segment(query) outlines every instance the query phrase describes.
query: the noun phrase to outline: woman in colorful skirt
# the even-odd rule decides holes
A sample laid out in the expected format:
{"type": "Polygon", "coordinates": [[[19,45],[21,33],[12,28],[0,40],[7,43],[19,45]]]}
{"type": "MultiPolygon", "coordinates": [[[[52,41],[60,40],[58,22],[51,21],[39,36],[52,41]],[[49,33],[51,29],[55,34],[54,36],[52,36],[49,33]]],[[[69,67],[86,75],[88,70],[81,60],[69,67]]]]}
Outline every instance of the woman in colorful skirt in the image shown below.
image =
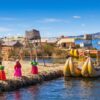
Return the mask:
{"type": "Polygon", "coordinates": [[[21,66],[20,62],[18,61],[20,60],[17,60],[15,65],[14,68],[14,76],[17,77],[22,77],[21,66]]]}
{"type": "Polygon", "coordinates": [[[31,63],[32,67],[31,72],[33,74],[38,74],[38,69],[37,64],[39,64],[35,61],[32,61],[31,63]]]}
{"type": "Polygon", "coordinates": [[[2,66],[2,62],[0,60],[0,80],[6,80],[6,74],[5,76],[4,66],[2,66]]]}

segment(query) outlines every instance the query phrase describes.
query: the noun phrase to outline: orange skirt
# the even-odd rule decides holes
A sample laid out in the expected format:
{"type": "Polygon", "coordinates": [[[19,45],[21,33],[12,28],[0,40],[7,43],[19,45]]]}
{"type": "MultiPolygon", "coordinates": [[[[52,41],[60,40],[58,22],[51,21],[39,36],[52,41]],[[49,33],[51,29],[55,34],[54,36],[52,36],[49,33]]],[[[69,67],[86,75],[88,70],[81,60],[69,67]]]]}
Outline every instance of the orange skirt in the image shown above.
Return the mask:
{"type": "Polygon", "coordinates": [[[6,80],[6,76],[4,70],[0,70],[0,80],[6,80]]]}

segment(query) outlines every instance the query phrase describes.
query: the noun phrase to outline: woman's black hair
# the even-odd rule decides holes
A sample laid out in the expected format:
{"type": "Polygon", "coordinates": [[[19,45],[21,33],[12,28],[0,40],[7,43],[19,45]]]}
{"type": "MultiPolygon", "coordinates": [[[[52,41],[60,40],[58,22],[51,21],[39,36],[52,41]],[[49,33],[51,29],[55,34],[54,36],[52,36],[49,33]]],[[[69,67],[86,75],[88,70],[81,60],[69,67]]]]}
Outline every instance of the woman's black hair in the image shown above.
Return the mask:
{"type": "Polygon", "coordinates": [[[2,61],[0,61],[0,65],[2,65],[2,61]]]}

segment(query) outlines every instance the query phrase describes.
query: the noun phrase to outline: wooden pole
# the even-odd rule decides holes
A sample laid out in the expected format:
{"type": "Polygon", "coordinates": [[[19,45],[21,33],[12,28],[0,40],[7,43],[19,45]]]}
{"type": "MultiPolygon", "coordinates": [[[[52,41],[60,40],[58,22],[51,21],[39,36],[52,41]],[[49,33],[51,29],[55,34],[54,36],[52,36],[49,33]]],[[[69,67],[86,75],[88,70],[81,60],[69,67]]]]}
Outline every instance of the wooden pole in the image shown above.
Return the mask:
{"type": "MultiPolygon", "coordinates": [[[[40,39],[40,43],[41,51],[44,52],[41,42],[41,37],[40,39]]],[[[43,58],[43,54],[42,52],[42,57],[44,65],[45,66],[46,66],[45,63],[44,56],[43,58]]]]}
{"type": "Polygon", "coordinates": [[[31,47],[28,39],[26,39],[27,42],[30,49],[30,60],[32,60],[33,59],[32,54],[32,47],[31,47]]]}
{"type": "Polygon", "coordinates": [[[39,41],[35,42],[35,40],[33,40],[34,44],[35,52],[35,57],[36,55],[35,59],[37,63],[38,62],[37,51],[36,43],[39,43],[37,42],[39,41]]]}

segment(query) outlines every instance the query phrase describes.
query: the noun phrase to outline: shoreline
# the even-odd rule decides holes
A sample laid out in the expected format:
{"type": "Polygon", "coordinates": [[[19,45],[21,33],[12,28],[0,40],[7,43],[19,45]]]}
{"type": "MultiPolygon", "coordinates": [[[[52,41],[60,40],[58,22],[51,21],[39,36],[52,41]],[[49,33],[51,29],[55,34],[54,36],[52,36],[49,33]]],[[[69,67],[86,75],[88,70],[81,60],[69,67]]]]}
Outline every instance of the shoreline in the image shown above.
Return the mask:
{"type": "Polygon", "coordinates": [[[27,61],[27,62],[22,61],[21,63],[22,67],[22,77],[20,78],[15,78],[13,74],[14,74],[14,66],[15,62],[10,61],[12,62],[7,61],[9,62],[3,62],[3,64],[5,67],[5,71],[7,79],[8,80],[4,81],[0,80],[0,92],[12,91],[25,87],[33,85],[40,84],[46,81],[49,81],[54,79],[59,78],[63,76],[63,68],[64,64],[51,64],[47,63],[46,65],[48,66],[43,66],[43,65],[41,62],[38,66],[39,74],[37,75],[31,74],[31,67],[32,67],[30,63],[30,62],[27,61]]]}
{"type": "Polygon", "coordinates": [[[23,76],[21,77],[23,78],[9,79],[5,81],[0,81],[0,92],[14,91],[21,88],[30,86],[40,84],[46,81],[54,80],[55,79],[59,78],[63,76],[63,71],[61,70],[57,70],[55,71],[51,71],[47,73],[48,72],[42,72],[37,75],[23,76]]]}

